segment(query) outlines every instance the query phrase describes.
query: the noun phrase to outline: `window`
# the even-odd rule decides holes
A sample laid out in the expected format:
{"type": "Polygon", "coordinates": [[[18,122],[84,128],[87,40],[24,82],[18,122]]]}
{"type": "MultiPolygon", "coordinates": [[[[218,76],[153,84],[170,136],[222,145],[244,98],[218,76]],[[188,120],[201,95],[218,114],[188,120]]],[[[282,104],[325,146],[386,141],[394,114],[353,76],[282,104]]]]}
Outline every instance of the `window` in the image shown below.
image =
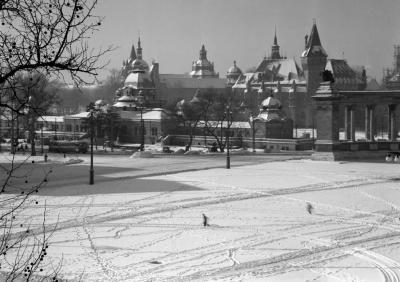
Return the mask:
{"type": "Polygon", "coordinates": [[[72,130],[72,125],[70,124],[66,124],[65,127],[66,127],[66,131],[67,131],[71,132],[72,130]]]}
{"type": "Polygon", "coordinates": [[[151,135],[153,136],[157,136],[157,128],[153,128],[155,127],[151,128],[151,135]]]}

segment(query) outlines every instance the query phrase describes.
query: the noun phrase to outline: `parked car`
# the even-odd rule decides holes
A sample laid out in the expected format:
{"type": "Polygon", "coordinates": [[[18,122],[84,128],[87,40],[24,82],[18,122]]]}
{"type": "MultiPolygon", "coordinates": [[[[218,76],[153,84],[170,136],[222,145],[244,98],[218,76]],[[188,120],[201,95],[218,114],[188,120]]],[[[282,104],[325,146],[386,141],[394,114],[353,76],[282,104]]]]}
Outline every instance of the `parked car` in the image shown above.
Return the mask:
{"type": "Polygon", "coordinates": [[[88,150],[88,143],[84,141],[71,141],[61,140],[57,140],[55,141],[50,141],[49,146],[49,152],[64,153],[86,153],[88,150]]]}

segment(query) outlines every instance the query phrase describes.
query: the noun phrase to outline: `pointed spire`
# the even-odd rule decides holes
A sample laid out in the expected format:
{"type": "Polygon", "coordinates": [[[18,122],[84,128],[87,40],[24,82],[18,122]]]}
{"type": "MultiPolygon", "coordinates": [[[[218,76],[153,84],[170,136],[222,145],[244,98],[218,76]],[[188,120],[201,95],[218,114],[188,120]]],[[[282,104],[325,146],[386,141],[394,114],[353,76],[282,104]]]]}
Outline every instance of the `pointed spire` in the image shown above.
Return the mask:
{"type": "Polygon", "coordinates": [[[313,46],[322,46],[321,43],[318,31],[315,20],[315,18],[313,24],[312,28],[308,41],[308,46],[309,48],[313,46]]]}
{"type": "Polygon", "coordinates": [[[141,60],[142,58],[142,50],[140,37],[139,35],[138,41],[137,54],[137,58],[141,60]]]}
{"type": "Polygon", "coordinates": [[[275,25],[275,27],[274,44],[272,45],[271,50],[271,54],[270,58],[273,59],[282,59],[281,55],[280,54],[280,47],[277,42],[276,27],[275,25]]]}
{"type": "Polygon", "coordinates": [[[322,56],[326,57],[328,56],[321,43],[318,31],[316,24],[316,20],[314,18],[313,20],[313,24],[310,36],[305,38],[306,44],[306,49],[301,56],[306,57],[318,55],[317,56],[323,55],[322,56]]]}
{"type": "Polygon", "coordinates": [[[132,44],[132,46],[130,54],[130,59],[129,57],[130,61],[136,60],[135,59],[137,58],[136,55],[134,44],[132,44]]]}
{"type": "Polygon", "coordinates": [[[203,43],[201,50],[200,51],[200,60],[206,60],[207,58],[207,52],[203,43]]]}

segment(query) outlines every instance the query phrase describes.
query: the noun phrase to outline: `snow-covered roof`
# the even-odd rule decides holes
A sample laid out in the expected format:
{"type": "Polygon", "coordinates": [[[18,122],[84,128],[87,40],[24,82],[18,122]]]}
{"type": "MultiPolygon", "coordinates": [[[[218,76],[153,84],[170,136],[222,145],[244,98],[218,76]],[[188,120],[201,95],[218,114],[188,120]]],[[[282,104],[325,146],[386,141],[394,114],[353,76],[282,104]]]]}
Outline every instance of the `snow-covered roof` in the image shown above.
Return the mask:
{"type": "Polygon", "coordinates": [[[259,65],[256,70],[254,74],[256,76],[262,75],[265,82],[280,80],[294,80],[292,79],[301,80],[305,80],[301,69],[294,59],[264,59],[259,65]]]}
{"type": "MultiPolygon", "coordinates": [[[[150,120],[159,121],[170,118],[169,117],[169,115],[167,111],[161,108],[155,108],[151,109],[144,109],[143,112],[143,120],[150,120]]],[[[140,110],[135,110],[137,111],[120,111],[118,112],[123,120],[124,119],[139,121],[141,119],[141,115],[140,110]]]]}
{"type": "Polygon", "coordinates": [[[188,75],[163,74],[160,74],[160,83],[164,84],[168,88],[197,88],[201,89],[208,88],[226,88],[226,79],[220,78],[193,78],[188,75]]]}
{"type": "Polygon", "coordinates": [[[91,114],[88,112],[82,112],[77,114],[65,116],[65,119],[79,119],[86,118],[91,114]]]}
{"type": "Polygon", "coordinates": [[[64,121],[64,116],[41,116],[40,118],[39,116],[37,120],[40,122],[41,121],[52,123],[56,122],[57,123],[63,123],[64,121]]]}

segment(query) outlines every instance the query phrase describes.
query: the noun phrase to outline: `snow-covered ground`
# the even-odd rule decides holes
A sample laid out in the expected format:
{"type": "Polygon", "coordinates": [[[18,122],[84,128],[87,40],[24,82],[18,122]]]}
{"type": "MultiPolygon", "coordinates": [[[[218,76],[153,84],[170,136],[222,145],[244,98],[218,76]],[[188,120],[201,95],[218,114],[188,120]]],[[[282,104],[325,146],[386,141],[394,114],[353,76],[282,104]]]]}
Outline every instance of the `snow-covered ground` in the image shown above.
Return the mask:
{"type": "MultiPolygon", "coordinates": [[[[126,186],[131,190],[120,194],[108,194],[84,193],[80,196],[39,196],[40,202],[47,204],[47,223],[58,222],[57,231],[52,237],[47,259],[63,259],[62,273],[64,278],[75,279],[82,275],[84,281],[400,281],[400,166],[396,164],[376,163],[324,162],[305,160],[291,160],[236,167],[229,170],[221,168],[142,178],[118,180],[112,173],[105,175],[113,181],[99,183],[91,187],[82,184],[82,189],[100,189],[99,186],[126,186]],[[144,192],[139,186],[143,181],[165,183],[165,189],[144,192]],[[210,227],[202,227],[202,212],[210,218],[210,227]],[[305,210],[308,202],[314,207],[312,215],[305,210]]],[[[25,211],[25,221],[39,224],[44,205],[37,205],[25,211]]],[[[134,162],[147,161],[130,159],[134,162]]]]}

